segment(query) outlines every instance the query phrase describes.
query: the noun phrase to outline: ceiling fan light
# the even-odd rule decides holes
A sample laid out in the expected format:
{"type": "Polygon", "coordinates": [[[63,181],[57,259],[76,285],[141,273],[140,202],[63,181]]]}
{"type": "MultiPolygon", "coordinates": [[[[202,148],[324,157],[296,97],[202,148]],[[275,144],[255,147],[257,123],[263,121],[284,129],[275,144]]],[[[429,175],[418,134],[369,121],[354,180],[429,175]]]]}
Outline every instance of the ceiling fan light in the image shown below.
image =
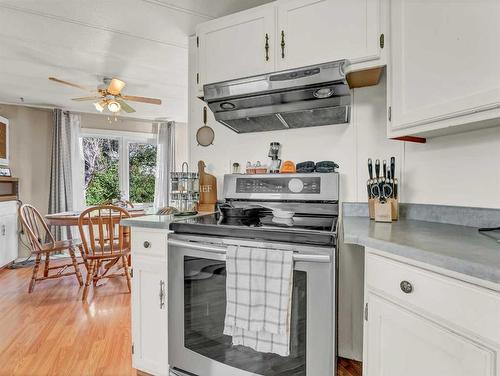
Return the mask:
{"type": "Polygon", "coordinates": [[[112,112],[112,113],[116,113],[120,111],[121,107],[120,103],[117,103],[119,102],[113,100],[108,103],[108,110],[112,112]]]}
{"type": "Polygon", "coordinates": [[[96,102],[94,103],[93,103],[97,111],[102,112],[103,112],[104,108],[101,104],[102,103],[96,102]]]}

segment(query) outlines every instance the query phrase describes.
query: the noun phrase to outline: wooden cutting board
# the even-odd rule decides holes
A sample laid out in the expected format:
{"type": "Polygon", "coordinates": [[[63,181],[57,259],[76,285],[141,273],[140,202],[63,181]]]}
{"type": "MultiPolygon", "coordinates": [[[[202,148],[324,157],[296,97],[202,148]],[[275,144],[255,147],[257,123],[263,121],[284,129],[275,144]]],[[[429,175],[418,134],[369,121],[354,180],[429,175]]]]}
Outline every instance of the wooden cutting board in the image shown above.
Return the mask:
{"type": "Polygon", "coordinates": [[[215,206],[217,202],[217,182],[216,177],[212,175],[205,172],[205,165],[204,161],[198,161],[199,183],[199,190],[200,194],[198,211],[215,211],[215,206]]]}

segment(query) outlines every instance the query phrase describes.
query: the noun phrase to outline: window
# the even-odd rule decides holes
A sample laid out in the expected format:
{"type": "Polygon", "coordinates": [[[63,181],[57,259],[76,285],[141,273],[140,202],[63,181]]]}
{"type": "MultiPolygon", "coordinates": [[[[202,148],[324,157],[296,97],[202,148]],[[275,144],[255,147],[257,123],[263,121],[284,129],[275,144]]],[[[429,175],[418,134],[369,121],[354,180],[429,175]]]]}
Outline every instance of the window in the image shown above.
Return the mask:
{"type": "Polygon", "coordinates": [[[100,132],[87,130],[82,132],[82,154],[83,158],[81,172],[83,176],[83,192],[81,192],[85,207],[119,199],[127,199],[133,203],[150,204],[154,201],[155,180],[156,172],[156,143],[152,135],[142,134],[137,135],[131,132],[100,132]]]}
{"type": "Polygon", "coordinates": [[[155,180],[156,170],[156,145],[144,143],[131,143],[128,144],[129,174],[129,198],[132,202],[149,203],[154,201],[155,180]]]}

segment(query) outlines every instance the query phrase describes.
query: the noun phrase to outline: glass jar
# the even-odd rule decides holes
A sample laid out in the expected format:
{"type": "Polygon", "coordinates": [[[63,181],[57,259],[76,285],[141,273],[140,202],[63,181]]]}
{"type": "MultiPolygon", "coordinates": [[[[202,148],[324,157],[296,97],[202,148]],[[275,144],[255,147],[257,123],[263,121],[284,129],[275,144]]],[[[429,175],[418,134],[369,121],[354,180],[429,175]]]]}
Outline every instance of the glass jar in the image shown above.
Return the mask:
{"type": "Polygon", "coordinates": [[[179,190],[179,173],[177,172],[171,172],[171,192],[178,192],[179,190]]]}

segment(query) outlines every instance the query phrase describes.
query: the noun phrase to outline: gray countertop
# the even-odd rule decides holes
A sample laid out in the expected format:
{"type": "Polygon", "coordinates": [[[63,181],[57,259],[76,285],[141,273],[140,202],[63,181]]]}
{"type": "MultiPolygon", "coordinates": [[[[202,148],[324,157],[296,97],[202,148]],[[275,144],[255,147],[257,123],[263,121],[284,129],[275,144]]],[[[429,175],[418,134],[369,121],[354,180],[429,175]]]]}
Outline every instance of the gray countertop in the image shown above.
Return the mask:
{"type": "MultiPolygon", "coordinates": [[[[459,225],[441,223],[410,219],[404,219],[391,223],[377,223],[366,217],[344,216],[343,224],[344,243],[361,245],[390,253],[487,281],[500,284],[500,244],[496,239],[478,232],[477,228],[459,225]]],[[[495,236],[492,232],[491,236],[495,236]]]]}
{"type": "Polygon", "coordinates": [[[145,228],[156,229],[163,229],[168,230],[170,225],[172,222],[181,221],[186,219],[193,218],[205,215],[214,214],[209,212],[201,212],[197,214],[192,216],[185,216],[163,215],[148,215],[140,217],[131,218],[122,220],[121,223],[126,226],[145,228]]]}

